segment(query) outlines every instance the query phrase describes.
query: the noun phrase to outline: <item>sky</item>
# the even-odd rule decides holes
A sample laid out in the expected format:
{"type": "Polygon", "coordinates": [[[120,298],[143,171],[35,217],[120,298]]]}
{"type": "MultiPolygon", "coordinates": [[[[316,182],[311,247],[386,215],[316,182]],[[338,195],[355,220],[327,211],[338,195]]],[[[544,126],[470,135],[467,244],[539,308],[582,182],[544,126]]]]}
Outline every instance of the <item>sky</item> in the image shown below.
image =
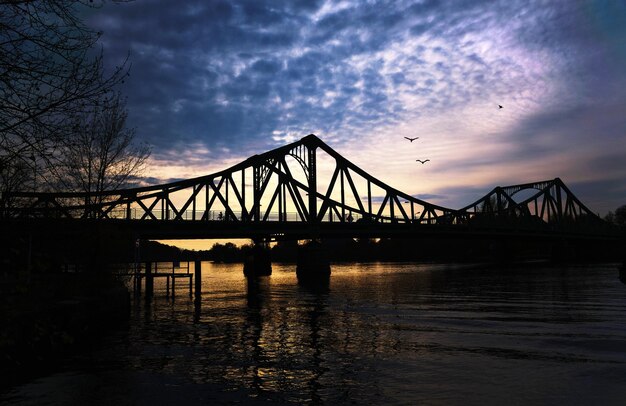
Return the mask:
{"type": "Polygon", "coordinates": [[[152,155],[145,177],[153,183],[206,175],[313,133],[360,168],[393,187],[430,202],[458,209],[480,198],[494,187],[560,177],[586,206],[602,215],[626,203],[626,1],[510,1],[341,1],[305,0],[195,1],[136,0],[127,4],[108,3],[88,15],[87,24],[103,33],[100,43],[109,69],[129,57],[130,73],[121,90],[127,98],[130,126],[136,128],[138,140],[152,144],[152,155]],[[423,166],[415,159],[431,159],[423,166]],[[403,137],[420,137],[411,143],[403,137]]]}

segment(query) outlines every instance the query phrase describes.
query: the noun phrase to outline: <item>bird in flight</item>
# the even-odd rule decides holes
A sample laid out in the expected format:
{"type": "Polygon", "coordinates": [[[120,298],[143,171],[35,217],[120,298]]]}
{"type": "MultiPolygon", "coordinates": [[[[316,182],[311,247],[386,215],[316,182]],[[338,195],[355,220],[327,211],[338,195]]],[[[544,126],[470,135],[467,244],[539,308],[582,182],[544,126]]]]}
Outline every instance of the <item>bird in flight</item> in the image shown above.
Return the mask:
{"type": "Polygon", "coordinates": [[[498,104],[499,109],[502,109],[504,107],[502,105],[498,104]]]}
{"type": "Polygon", "coordinates": [[[429,159],[422,160],[418,159],[417,159],[416,161],[421,163],[422,164],[426,163],[427,162],[431,160],[429,159]]]}
{"type": "Polygon", "coordinates": [[[419,137],[410,138],[405,136],[404,138],[410,141],[411,142],[413,142],[415,140],[419,138],[419,137]]]}

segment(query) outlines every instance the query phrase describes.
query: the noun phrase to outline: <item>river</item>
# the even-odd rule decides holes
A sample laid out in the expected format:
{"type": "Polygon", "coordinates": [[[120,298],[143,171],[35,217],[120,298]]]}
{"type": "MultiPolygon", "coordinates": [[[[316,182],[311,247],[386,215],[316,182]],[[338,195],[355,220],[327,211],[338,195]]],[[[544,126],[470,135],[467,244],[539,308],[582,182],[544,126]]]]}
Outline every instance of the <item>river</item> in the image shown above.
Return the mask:
{"type": "Polygon", "coordinates": [[[203,264],[203,292],[201,302],[196,305],[180,282],[175,299],[166,298],[163,281],[156,281],[153,302],[134,301],[128,330],[110,333],[94,344],[92,349],[66,359],[54,374],[39,377],[0,395],[0,403],[8,405],[71,405],[252,404],[495,405],[621,405],[626,404],[626,287],[617,278],[617,265],[506,267],[402,263],[366,263],[334,264],[328,287],[299,287],[293,265],[274,264],[272,276],[248,283],[239,264],[203,264]]]}

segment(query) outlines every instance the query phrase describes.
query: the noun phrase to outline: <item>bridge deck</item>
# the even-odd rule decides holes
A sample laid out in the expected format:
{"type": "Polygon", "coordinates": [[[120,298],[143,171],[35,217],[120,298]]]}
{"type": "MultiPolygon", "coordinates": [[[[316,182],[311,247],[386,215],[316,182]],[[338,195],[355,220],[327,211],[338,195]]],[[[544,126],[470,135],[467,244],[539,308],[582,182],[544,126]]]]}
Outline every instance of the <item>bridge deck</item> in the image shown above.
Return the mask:
{"type": "Polygon", "coordinates": [[[540,239],[600,240],[613,241],[623,238],[620,232],[602,227],[595,229],[569,227],[552,227],[546,224],[542,226],[505,223],[501,224],[457,225],[411,223],[357,223],[322,222],[314,224],[300,222],[270,221],[258,222],[198,221],[109,220],[53,219],[6,219],[1,222],[3,231],[13,235],[24,234],[61,237],[66,236],[89,236],[97,234],[114,238],[124,236],[130,239],[224,239],[232,238],[242,239],[269,239],[278,240],[324,238],[487,238],[540,239]]]}

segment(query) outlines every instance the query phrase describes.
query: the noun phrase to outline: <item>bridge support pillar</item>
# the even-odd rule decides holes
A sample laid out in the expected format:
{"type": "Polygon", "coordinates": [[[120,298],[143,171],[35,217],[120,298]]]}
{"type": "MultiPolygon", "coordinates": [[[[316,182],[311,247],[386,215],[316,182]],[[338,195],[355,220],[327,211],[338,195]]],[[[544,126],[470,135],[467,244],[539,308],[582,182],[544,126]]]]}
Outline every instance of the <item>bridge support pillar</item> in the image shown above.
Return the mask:
{"type": "Polygon", "coordinates": [[[154,285],[154,280],[152,272],[152,263],[150,262],[146,262],[145,265],[145,297],[146,299],[150,299],[153,295],[154,285]]]}
{"type": "Polygon", "coordinates": [[[246,277],[269,276],[272,272],[270,251],[267,242],[255,241],[253,248],[245,260],[243,272],[246,277]]]}
{"type": "Polygon", "coordinates": [[[195,299],[196,301],[200,301],[201,297],[202,285],[202,269],[201,262],[200,260],[196,260],[194,264],[194,268],[195,288],[195,299]]]}
{"type": "Polygon", "coordinates": [[[319,241],[313,240],[304,245],[298,247],[298,252],[296,274],[299,282],[321,282],[328,281],[331,273],[330,263],[325,253],[325,249],[319,241]]]}

